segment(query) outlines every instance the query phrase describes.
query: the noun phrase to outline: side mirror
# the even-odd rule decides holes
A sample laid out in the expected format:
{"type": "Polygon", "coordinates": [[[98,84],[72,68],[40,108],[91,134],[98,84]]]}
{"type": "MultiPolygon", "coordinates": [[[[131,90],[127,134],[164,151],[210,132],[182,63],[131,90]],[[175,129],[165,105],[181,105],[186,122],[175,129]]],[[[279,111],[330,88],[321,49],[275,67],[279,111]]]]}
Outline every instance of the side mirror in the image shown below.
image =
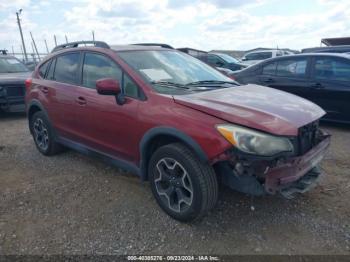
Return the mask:
{"type": "Polygon", "coordinates": [[[125,98],[121,91],[121,88],[119,83],[117,80],[109,78],[103,78],[105,79],[100,79],[96,81],[96,89],[98,94],[103,95],[111,95],[116,97],[116,100],[117,104],[121,105],[124,104],[125,100],[125,98]]]}
{"type": "Polygon", "coordinates": [[[103,78],[105,79],[100,79],[96,81],[96,89],[98,94],[105,95],[118,95],[121,91],[121,89],[118,81],[110,78],[103,78]]]}

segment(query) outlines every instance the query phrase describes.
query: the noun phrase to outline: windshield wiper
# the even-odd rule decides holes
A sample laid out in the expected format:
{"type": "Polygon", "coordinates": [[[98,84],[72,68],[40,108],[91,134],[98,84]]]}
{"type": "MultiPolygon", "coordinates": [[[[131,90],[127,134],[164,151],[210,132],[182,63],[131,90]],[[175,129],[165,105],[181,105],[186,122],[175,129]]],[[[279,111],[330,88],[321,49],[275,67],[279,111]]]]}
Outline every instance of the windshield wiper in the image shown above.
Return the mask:
{"type": "Polygon", "coordinates": [[[168,81],[152,81],[149,83],[154,84],[156,84],[168,87],[175,87],[184,89],[188,89],[190,88],[182,84],[172,82],[168,81]]]}
{"type": "Polygon", "coordinates": [[[237,82],[233,81],[228,81],[212,80],[203,80],[201,81],[197,81],[186,84],[186,86],[190,86],[203,85],[209,85],[226,84],[239,85],[237,82]]]}

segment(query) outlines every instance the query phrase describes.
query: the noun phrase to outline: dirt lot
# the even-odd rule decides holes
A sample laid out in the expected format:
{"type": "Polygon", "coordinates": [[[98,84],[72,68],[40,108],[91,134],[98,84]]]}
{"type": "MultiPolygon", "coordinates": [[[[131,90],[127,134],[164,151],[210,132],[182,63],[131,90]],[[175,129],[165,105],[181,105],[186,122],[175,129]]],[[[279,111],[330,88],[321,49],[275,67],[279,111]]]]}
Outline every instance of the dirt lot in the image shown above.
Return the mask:
{"type": "Polygon", "coordinates": [[[24,115],[0,115],[0,254],[138,254],[142,253],[155,254],[350,254],[350,127],[338,126],[324,126],[333,136],[332,146],[328,155],[322,166],[327,174],[316,189],[294,200],[286,200],[279,197],[252,198],[229,190],[222,192],[219,203],[213,212],[199,223],[190,225],[177,222],[171,219],[160,210],[153,198],[148,184],[140,182],[139,178],[123,172],[98,160],[70,151],[58,156],[48,158],[39,154],[35,147],[27,127],[27,122],[24,115]]]}

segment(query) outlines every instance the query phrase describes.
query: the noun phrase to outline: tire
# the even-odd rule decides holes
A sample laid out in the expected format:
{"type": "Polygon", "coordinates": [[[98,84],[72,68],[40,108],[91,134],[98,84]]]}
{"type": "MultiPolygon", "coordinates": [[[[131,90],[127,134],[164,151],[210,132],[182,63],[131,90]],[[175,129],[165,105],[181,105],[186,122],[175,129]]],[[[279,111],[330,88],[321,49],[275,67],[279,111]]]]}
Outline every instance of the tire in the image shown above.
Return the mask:
{"type": "Polygon", "coordinates": [[[45,113],[41,111],[37,111],[30,119],[30,129],[36,146],[40,153],[44,155],[49,156],[55,155],[63,151],[63,146],[55,141],[54,131],[45,113]]]}
{"type": "Polygon", "coordinates": [[[218,196],[218,185],[216,175],[212,167],[208,164],[204,163],[188,148],[182,144],[178,143],[174,143],[158,148],[151,158],[148,167],[148,177],[150,182],[153,195],[160,206],[168,215],[177,220],[184,222],[188,222],[199,219],[215,206],[218,196]]]}

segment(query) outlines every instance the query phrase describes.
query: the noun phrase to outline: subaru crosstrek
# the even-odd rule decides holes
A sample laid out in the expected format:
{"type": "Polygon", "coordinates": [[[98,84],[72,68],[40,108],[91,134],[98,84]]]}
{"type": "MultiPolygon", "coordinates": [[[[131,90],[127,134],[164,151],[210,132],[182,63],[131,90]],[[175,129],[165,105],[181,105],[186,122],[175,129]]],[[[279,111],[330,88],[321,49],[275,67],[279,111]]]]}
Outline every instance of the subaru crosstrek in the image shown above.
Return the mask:
{"type": "Polygon", "coordinates": [[[45,155],[53,155],[68,147],[93,156],[98,156],[149,181],[154,197],[162,209],[170,216],[181,221],[190,221],[206,214],[217,203],[219,182],[241,192],[257,196],[277,193],[289,198],[309,190],[318,179],[321,173],[318,166],[330,142],[330,137],[318,127],[318,121],[325,113],[320,107],[300,97],[270,88],[254,85],[240,85],[199,60],[176,50],[159,47],[130,45],[110,47],[102,42],[94,42],[94,46],[80,46],[76,43],[59,46],[38,65],[31,78],[26,81],[26,104],[30,130],[38,150],[45,155]]]}

